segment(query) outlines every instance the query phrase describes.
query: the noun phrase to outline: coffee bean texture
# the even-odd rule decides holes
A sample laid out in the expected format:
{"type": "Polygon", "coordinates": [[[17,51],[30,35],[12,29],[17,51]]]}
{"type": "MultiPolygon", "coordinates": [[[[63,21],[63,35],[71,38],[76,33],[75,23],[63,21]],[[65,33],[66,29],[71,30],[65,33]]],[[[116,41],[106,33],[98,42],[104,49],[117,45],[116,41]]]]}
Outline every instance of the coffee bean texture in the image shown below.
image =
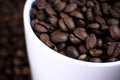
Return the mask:
{"type": "Polygon", "coordinates": [[[96,62],[111,62],[120,60],[120,1],[118,0],[113,0],[115,1],[109,0],[50,0],[52,1],[46,0],[35,0],[31,8],[30,14],[31,20],[31,25],[33,30],[40,39],[44,43],[49,47],[54,50],[63,55],[76,59],[85,61],[96,62]]]}

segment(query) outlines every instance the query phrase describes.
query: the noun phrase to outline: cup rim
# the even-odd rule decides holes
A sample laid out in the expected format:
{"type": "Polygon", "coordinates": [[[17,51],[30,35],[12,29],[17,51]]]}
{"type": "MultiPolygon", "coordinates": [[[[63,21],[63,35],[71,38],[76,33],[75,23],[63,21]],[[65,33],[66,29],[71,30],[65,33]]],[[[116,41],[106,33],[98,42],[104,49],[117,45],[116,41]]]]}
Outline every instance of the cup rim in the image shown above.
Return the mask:
{"type": "Polygon", "coordinates": [[[32,28],[30,24],[30,11],[32,4],[35,0],[27,0],[25,3],[24,7],[23,14],[24,28],[28,27],[26,28],[29,29],[32,33],[33,35],[34,33],[34,37],[39,40],[39,42],[46,46],[46,48],[47,48],[53,52],[53,53],[56,57],[60,57],[62,59],[66,61],[75,63],[89,66],[96,67],[96,66],[99,67],[109,67],[116,66],[120,65],[120,60],[113,62],[99,62],[101,63],[97,62],[99,63],[95,62],[92,62],[79,60],[68,57],[58,53],[58,52],[55,51],[51,49],[46,45],[37,37],[32,28]]]}

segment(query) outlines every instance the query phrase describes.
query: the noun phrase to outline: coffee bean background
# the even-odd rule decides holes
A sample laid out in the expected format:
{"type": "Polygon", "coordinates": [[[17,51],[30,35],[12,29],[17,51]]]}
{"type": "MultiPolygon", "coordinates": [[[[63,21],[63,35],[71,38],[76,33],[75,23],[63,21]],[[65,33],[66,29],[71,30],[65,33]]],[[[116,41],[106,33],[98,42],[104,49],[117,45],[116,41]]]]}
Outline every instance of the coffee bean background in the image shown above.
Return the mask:
{"type": "Polygon", "coordinates": [[[26,0],[0,0],[0,80],[31,80],[31,78],[29,66],[26,50],[25,44],[23,24],[23,9],[25,1],[26,0]]]}

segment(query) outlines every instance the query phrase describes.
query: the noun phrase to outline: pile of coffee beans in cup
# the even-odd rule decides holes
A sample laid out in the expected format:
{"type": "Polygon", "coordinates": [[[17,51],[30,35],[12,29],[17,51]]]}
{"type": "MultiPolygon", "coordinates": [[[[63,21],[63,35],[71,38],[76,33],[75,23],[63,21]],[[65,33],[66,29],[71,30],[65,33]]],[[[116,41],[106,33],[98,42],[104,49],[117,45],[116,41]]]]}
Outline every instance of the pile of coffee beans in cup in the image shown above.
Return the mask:
{"type": "Polygon", "coordinates": [[[85,61],[94,62],[111,62],[120,60],[120,0],[35,0],[33,4],[30,13],[31,21],[31,25],[33,30],[39,39],[45,44],[52,49],[58,52],[59,53],[72,58],[85,61]]]}

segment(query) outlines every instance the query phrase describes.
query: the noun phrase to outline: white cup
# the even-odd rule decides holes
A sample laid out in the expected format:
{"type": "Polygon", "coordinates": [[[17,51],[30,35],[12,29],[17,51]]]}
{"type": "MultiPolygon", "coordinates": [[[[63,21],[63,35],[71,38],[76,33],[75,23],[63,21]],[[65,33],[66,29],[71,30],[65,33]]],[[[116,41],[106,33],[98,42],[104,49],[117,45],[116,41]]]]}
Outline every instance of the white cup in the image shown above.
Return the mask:
{"type": "Polygon", "coordinates": [[[25,35],[27,48],[28,56],[30,64],[31,71],[33,80],[120,80],[120,61],[105,63],[95,63],[82,61],[73,59],[62,55],[56,52],[48,47],[42,42],[39,40],[33,31],[30,24],[30,11],[32,4],[35,1],[33,0],[27,0],[24,9],[24,23],[25,35]]]}

